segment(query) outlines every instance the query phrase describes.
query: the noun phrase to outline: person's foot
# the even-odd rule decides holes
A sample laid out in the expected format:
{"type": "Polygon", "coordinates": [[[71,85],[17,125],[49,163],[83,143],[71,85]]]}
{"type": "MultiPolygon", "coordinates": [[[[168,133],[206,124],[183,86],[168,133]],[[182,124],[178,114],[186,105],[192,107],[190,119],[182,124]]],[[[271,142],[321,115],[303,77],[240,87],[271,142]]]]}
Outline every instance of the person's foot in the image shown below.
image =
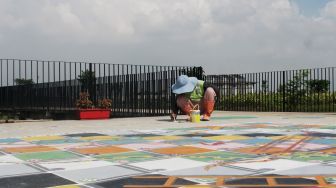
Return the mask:
{"type": "Polygon", "coordinates": [[[209,121],[210,120],[210,116],[209,116],[205,114],[206,115],[203,115],[202,121],[209,121]]]}
{"type": "Polygon", "coordinates": [[[172,114],[174,113],[170,114],[171,121],[176,121],[176,114],[172,114]]]}

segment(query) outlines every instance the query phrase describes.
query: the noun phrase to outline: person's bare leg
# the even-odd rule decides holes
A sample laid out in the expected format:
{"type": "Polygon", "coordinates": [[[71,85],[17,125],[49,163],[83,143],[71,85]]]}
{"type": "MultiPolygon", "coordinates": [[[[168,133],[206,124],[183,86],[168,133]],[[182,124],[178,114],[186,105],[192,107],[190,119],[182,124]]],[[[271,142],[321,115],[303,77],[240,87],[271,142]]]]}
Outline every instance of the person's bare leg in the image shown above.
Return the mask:
{"type": "Polygon", "coordinates": [[[177,105],[184,113],[190,117],[190,113],[191,113],[193,106],[192,108],[192,104],[189,99],[182,95],[181,95],[177,97],[177,105]]]}
{"type": "Polygon", "coordinates": [[[201,107],[203,114],[203,119],[201,120],[208,121],[209,121],[212,113],[214,111],[215,101],[216,94],[213,88],[210,87],[206,89],[204,96],[202,100],[201,107]]]}

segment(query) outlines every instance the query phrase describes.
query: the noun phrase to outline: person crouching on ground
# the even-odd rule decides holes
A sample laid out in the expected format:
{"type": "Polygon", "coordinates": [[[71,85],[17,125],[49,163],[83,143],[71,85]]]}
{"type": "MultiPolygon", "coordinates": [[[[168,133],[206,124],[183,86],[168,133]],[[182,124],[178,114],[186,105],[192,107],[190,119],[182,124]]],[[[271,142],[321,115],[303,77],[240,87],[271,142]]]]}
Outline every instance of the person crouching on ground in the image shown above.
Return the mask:
{"type": "Polygon", "coordinates": [[[209,121],[215,105],[216,97],[219,98],[219,91],[217,87],[213,85],[207,83],[194,77],[189,77],[185,75],[178,76],[176,83],[172,87],[172,91],[175,95],[172,101],[172,108],[171,119],[176,120],[177,115],[179,110],[180,110],[190,117],[192,111],[195,105],[199,105],[201,113],[203,116],[202,121],[209,121]]]}

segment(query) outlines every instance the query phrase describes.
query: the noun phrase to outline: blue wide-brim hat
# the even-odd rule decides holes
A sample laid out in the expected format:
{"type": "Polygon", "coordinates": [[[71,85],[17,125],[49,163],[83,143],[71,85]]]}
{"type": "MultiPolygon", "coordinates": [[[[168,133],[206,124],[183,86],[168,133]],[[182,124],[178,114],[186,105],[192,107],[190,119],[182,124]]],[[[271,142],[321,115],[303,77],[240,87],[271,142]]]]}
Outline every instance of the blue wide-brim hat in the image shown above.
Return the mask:
{"type": "Polygon", "coordinates": [[[188,93],[193,91],[197,83],[197,78],[193,77],[189,77],[185,75],[182,75],[177,78],[176,84],[172,85],[172,92],[176,94],[188,93]]]}

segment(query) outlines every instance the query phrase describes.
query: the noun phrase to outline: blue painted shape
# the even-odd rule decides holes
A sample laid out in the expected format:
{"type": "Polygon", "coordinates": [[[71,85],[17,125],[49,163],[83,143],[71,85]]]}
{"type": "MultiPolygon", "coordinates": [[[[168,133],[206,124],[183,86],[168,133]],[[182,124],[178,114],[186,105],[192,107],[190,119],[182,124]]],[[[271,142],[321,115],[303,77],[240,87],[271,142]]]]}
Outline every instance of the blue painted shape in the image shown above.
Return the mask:
{"type": "Polygon", "coordinates": [[[264,144],[268,143],[272,141],[272,139],[262,138],[252,138],[254,139],[239,140],[235,140],[234,142],[245,144],[253,144],[251,145],[258,144],[264,144]]]}
{"type": "Polygon", "coordinates": [[[104,145],[121,145],[125,144],[140,143],[144,143],[149,142],[148,140],[138,139],[122,139],[120,140],[104,140],[96,142],[104,145]]]}
{"type": "Polygon", "coordinates": [[[336,139],[332,139],[324,138],[322,139],[314,139],[309,141],[309,143],[319,144],[332,145],[336,145],[336,139]]]}
{"type": "Polygon", "coordinates": [[[168,140],[163,142],[176,145],[185,145],[198,144],[203,142],[210,143],[214,142],[215,141],[205,140],[207,139],[193,138],[185,138],[187,139],[175,140],[168,140]]]}
{"type": "Polygon", "coordinates": [[[245,123],[245,125],[256,125],[265,124],[270,125],[274,123],[271,122],[255,122],[251,123],[245,123]]]}
{"type": "Polygon", "coordinates": [[[15,138],[6,138],[4,139],[0,139],[0,143],[9,143],[22,142],[23,140],[15,138]]]}

